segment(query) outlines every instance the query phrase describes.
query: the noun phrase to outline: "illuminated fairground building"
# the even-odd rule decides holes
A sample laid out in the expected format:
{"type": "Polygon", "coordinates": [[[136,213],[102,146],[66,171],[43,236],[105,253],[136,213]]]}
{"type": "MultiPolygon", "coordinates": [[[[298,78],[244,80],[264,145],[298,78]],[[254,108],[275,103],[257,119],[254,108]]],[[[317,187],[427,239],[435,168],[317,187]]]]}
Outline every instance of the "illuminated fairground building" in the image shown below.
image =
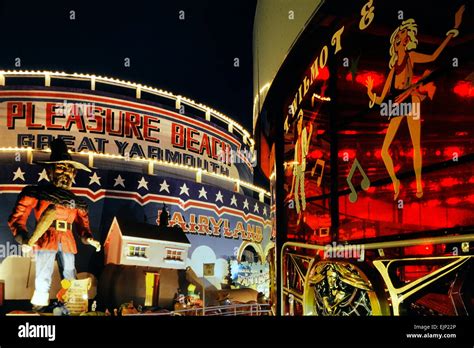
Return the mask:
{"type": "MultiPolygon", "coordinates": [[[[73,159],[86,165],[92,172],[78,171],[72,191],[85,200],[88,206],[92,233],[104,246],[105,255],[100,255],[78,242],[77,270],[98,277],[98,290],[113,295],[101,297],[114,308],[133,299],[136,305],[171,307],[179,287],[185,295],[189,283],[203,296],[202,283],[206,286],[206,296],[212,305],[212,291],[224,289],[252,288],[268,296],[269,268],[266,258],[272,246],[269,201],[269,192],[252,184],[255,158],[253,137],[242,126],[220,112],[190,99],[155,88],[111,78],[84,74],[41,71],[0,71],[0,159],[2,167],[0,175],[0,280],[4,281],[6,300],[30,300],[34,287],[34,260],[16,255],[17,245],[6,222],[24,185],[47,185],[49,180],[45,168],[37,163],[50,157],[49,143],[53,138],[62,137],[73,159]],[[177,226],[183,231],[174,233],[157,227],[164,204],[169,215],[169,227],[177,226]],[[204,263],[210,270],[203,279],[204,263]]],[[[50,296],[54,299],[59,287],[59,274],[55,271],[50,296]]],[[[35,225],[31,218],[30,227],[35,225]]]]}
{"type": "Polygon", "coordinates": [[[262,0],[257,5],[254,33],[254,131],[261,170],[270,181],[276,243],[275,261],[277,277],[273,297],[278,300],[278,313],[289,315],[472,315],[472,249],[474,218],[473,68],[472,53],[473,17],[465,14],[460,2],[442,1],[435,6],[423,1],[305,1],[293,2],[262,0]]]}

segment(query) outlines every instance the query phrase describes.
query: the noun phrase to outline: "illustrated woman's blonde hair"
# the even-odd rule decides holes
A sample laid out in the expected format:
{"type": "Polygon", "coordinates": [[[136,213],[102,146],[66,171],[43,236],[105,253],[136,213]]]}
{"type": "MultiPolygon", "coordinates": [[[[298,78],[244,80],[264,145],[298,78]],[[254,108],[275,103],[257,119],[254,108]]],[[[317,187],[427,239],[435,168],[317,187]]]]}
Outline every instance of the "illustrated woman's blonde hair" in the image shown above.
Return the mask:
{"type": "Polygon", "coordinates": [[[398,58],[397,54],[394,47],[395,37],[397,36],[398,32],[406,29],[410,40],[406,47],[407,51],[417,48],[418,41],[416,37],[417,33],[417,25],[414,19],[409,19],[404,21],[403,21],[401,25],[393,32],[390,38],[390,44],[391,44],[389,52],[390,56],[389,68],[392,69],[396,62],[398,58]]]}

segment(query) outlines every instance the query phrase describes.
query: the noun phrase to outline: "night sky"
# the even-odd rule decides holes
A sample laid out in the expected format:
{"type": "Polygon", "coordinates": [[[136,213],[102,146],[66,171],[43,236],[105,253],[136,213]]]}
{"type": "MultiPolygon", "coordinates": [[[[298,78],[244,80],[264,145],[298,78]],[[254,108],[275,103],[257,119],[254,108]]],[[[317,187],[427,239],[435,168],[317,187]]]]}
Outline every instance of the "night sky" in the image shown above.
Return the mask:
{"type": "Polygon", "coordinates": [[[251,132],[252,125],[252,30],[256,0],[221,1],[215,0],[188,0],[107,2],[95,1],[28,2],[27,1],[0,1],[0,69],[54,70],[102,75],[128,80],[160,88],[189,97],[223,112],[242,124],[251,132]],[[179,10],[185,10],[185,20],[179,20],[179,10]],[[15,67],[15,60],[18,56],[21,60],[21,68],[15,67]],[[125,57],[130,58],[131,67],[124,67],[125,57]],[[233,67],[236,56],[240,61],[240,68],[233,67]],[[75,20],[70,20],[70,10],[75,10],[75,20]]]}

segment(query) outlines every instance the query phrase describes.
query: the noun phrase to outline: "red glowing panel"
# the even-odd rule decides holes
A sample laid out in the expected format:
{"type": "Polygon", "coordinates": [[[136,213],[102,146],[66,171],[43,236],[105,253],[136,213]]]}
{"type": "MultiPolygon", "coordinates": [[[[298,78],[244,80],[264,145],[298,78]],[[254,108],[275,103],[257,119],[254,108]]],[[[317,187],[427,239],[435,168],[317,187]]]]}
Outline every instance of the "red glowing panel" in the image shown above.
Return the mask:
{"type": "Polygon", "coordinates": [[[440,205],[441,203],[441,201],[439,200],[428,200],[430,201],[426,202],[426,206],[430,208],[433,208],[440,205]]]}
{"type": "MultiPolygon", "coordinates": [[[[417,186],[416,181],[412,181],[410,185],[409,185],[411,189],[416,190],[417,188],[417,186]]],[[[422,189],[424,189],[425,188],[425,184],[422,180],[422,189]]]]}
{"type": "Polygon", "coordinates": [[[455,146],[449,146],[451,147],[446,147],[444,150],[444,155],[448,157],[451,157],[456,153],[458,157],[462,155],[463,154],[463,150],[459,147],[455,146]]]}
{"type": "Polygon", "coordinates": [[[448,177],[440,180],[440,185],[444,187],[451,187],[456,185],[461,184],[460,180],[456,178],[448,177]]]}
{"type": "Polygon", "coordinates": [[[421,245],[408,247],[405,248],[405,253],[408,255],[432,255],[434,250],[433,245],[429,244],[425,245],[421,245]]]}
{"type": "Polygon", "coordinates": [[[468,132],[464,131],[460,131],[462,132],[457,132],[456,131],[455,136],[467,136],[468,134],[468,132]]]}
{"type": "MultiPolygon", "coordinates": [[[[362,71],[356,74],[355,81],[358,83],[364,86],[366,85],[366,81],[369,76],[371,76],[374,82],[373,83],[374,88],[380,86],[384,82],[385,78],[383,74],[373,71],[362,71]]],[[[349,72],[346,76],[346,80],[348,81],[352,81],[352,74],[349,72]]]]}
{"type": "Polygon", "coordinates": [[[430,273],[430,269],[426,266],[404,266],[403,269],[403,275],[404,273],[403,279],[406,281],[413,281],[418,279],[430,273]]]}
{"type": "Polygon", "coordinates": [[[338,157],[345,158],[343,157],[354,158],[355,156],[355,150],[351,149],[343,149],[338,152],[338,157]]]}
{"type": "Polygon", "coordinates": [[[473,84],[469,81],[459,81],[455,86],[453,89],[454,93],[461,97],[465,98],[469,98],[474,97],[474,91],[473,84]]]}
{"type": "Polygon", "coordinates": [[[325,81],[329,79],[329,74],[330,76],[329,69],[327,67],[323,67],[325,68],[319,70],[319,74],[317,78],[318,79],[323,80],[325,81]]]}
{"type": "Polygon", "coordinates": [[[348,135],[353,135],[357,134],[357,131],[351,130],[346,130],[342,131],[339,131],[339,134],[348,135]]]}
{"type": "Polygon", "coordinates": [[[323,157],[323,155],[322,151],[318,150],[313,150],[307,155],[307,159],[313,160],[318,159],[323,157]]]}
{"type": "Polygon", "coordinates": [[[366,191],[369,193],[374,193],[376,190],[377,189],[373,186],[370,186],[366,191]]]}
{"type": "Polygon", "coordinates": [[[446,204],[447,203],[451,205],[454,205],[460,203],[461,201],[462,200],[456,197],[451,197],[446,200],[446,204]]]}

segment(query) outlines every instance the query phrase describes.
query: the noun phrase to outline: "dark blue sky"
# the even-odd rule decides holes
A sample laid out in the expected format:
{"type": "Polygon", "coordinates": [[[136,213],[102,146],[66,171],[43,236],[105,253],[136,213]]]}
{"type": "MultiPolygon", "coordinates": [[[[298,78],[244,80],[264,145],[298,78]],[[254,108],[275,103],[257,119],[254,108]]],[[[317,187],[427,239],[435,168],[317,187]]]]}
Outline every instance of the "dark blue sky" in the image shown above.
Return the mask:
{"type": "Polygon", "coordinates": [[[19,69],[14,67],[15,57],[21,58],[21,69],[48,70],[90,73],[129,80],[165,89],[194,99],[227,114],[251,131],[252,93],[252,29],[256,0],[221,1],[217,0],[172,0],[112,2],[98,1],[80,1],[34,2],[12,0],[0,2],[0,69],[19,69]],[[234,68],[234,57],[240,58],[240,68],[234,68]],[[178,19],[180,9],[185,11],[185,21],[178,19]],[[124,67],[124,57],[130,58],[131,67],[124,67]],[[76,20],[69,20],[71,10],[75,11],[76,20]]]}

